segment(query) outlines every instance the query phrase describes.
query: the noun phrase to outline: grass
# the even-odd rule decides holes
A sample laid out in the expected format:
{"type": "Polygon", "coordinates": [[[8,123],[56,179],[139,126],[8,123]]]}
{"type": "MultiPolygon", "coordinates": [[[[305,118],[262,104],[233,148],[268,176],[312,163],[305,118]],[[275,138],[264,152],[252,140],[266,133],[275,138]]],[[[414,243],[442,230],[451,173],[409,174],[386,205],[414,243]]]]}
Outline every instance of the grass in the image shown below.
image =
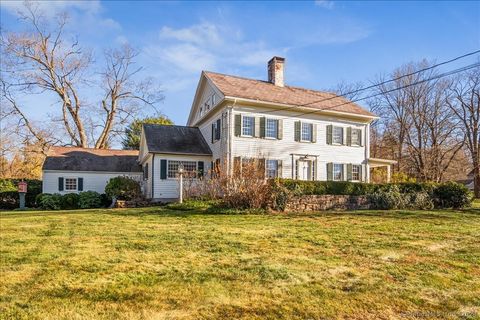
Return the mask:
{"type": "Polygon", "coordinates": [[[71,211],[67,212],[0,212],[1,242],[0,319],[314,319],[480,319],[480,208],[458,211],[421,212],[417,211],[362,211],[337,213],[331,212],[308,215],[265,215],[211,214],[204,207],[180,211],[174,207],[164,208],[71,211]]]}

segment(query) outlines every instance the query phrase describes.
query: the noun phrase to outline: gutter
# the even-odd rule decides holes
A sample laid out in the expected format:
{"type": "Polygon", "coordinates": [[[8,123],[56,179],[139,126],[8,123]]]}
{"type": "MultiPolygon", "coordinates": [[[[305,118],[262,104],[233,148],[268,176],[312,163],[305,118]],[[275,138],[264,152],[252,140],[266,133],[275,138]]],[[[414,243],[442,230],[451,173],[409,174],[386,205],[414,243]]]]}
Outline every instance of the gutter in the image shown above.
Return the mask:
{"type": "MultiPolygon", "coordinates": [[[[313,108],[306,107],[280,103],[276,103],[260,100],[256,100],[244,98],[239,98],[231,96],[225,96],[224,100],[233,100],[236,104],[236,100],[248,103],[253,103],[266,105],[270,106],[283,107],[287,107],[303,109],[311,111],[316,111],[320,113],[326,113],[360,118],[365,119],[370,119],[369,123],[370,122],[376,119],[380,119],[380,117],[372,115],[372,116],[356,114],[357,113],[351,113],[336,111],[328,110],[324,110],[313,108]]],[[[287,112],[290,109],[286,109],[287,112]]],[[[284,111],[283,109],[279,111],[284,111]]],[[[262,113],[261,111],[257,113],[262,113]]]]}

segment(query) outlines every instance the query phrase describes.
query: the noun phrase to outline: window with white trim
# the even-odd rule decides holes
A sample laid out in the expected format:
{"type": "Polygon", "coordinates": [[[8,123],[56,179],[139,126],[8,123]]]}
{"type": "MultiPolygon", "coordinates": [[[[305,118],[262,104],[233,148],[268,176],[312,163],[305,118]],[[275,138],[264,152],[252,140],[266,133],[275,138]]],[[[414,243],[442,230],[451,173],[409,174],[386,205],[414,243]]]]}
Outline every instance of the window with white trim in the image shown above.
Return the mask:
{"type": "Polygon", "coordinates": [[[215,106],[217,98],[216,100],[216,94],[213,94],[211,100],[212,98],[212,107],[215,106]]]}
{"type": "Polygon", "coordinates": [[[77,191],[77,178],[65,178],[65,190],[68,191],[77,191]]]}
{"type": "Polygon", "coordinates": [[[304,141],[312,141],[313,127],[313,125],[314,124],[301,122],[301,140],[304,141]]]}
{"type": "Polygon", "coordinates": [[[278,177],[278,160],[266,160],[266,177],[269,178],[274,178],[278,177]]]}
{"type": "Polygon", "coordinates": [[[343,164],[333,164],[333,180],[338,181],[342,181],[343,179],[343,168],[344,168],[343,164]]]}
{"type": "Polygon", "coordinates": [[[193,175],[196,173],[197,169],[197,162],[195,161],[182,161],[170,160],[168,161],[167,170],[167,177],[170,178],[176,178],[178,174],[178,170],[181,163],[183,166],[184,172],[185,172],[187,176],[193,175]]]}
{"type": "Polygon", "coordinates": [[[351,132],[351,144],[356,146],[360,146],[361,142],[361,129],[352,129],[351,132]]]}
{"type": "Polygon", "coordinates": [[[265,137],[270,138],[277,138],[278,130],[278,120],[274,119],[268,119],[268,117],[265,121],[265,137]]]}
{"type": "Polygon", "coordinates": [[[343,127],[333,127],[333,143],[336,144],[343,144],[343,127]]]}
{"type": "Polygon", "coordinates": [[[361,166],[359,165],[352,165],[352,180],[355,181],[360,181],[361,179],[361,166]]]}
{"type": "Polygon", "coordinates": [[[253,117],[245,116],[243,117],[242,126],[242,135],[245,136],[253,136],[254,134],[254,128],[255,118],[253,117]]]}

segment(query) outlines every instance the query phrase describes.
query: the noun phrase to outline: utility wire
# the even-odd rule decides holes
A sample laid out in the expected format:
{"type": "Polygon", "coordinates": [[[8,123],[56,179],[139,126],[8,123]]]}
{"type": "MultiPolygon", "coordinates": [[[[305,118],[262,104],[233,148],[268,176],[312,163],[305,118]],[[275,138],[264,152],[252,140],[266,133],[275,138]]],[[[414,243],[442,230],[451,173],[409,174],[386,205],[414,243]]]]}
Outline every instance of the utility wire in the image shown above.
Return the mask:
{"type": "MultiPolygon", "coordinates": [[[[480,62],[472,64],[459,68],[434,76],[430,78],[421,80],[404,86],[395,88],[385,91],[368,96],[356,99],[332,106],[305,112],[300,113],[296,115],[278,118],[274,119],[278,120],[297,118],[300,116],[311,114],[327,110],[336,108],[340,106],[351,104],[356,102],[379,96],[384,94],[403,89],[429,81],[438,79],[455,74],[477,67],[480,67],[480,62]]],[[[272,111],[260,111],[258,112],[242,112],[245,114],[264,114],[272,111]]],[[[284,109],[277,109],[274,111],[281,111],[284,109]]],[[[299,106],[298,105],[293,107],[295,108],[299,106]]]]}
{"type": "MultiPolygon", "coordinates": [[[[334,94],[333,92],[331,97],[326,98],[314,101],[304,104],[300,104],[283,108],[261,112],[266,114],[281,111],[307,106],[314,104],[336,99],[340,97],[347,98],[348,95],[354,94],[386,84],[399,80],[403,78],[418,74],[435,68],[440,66],[445,65],[475,54],[480,53],[480,50],[476,50],[456,57],[436,64],[416,71],[411,73],[406,74],[378,83],[365,87],[360,88],[343,94],[334,94]]],[[[360,101],[359,99],[355,101],[360,101]]]]}

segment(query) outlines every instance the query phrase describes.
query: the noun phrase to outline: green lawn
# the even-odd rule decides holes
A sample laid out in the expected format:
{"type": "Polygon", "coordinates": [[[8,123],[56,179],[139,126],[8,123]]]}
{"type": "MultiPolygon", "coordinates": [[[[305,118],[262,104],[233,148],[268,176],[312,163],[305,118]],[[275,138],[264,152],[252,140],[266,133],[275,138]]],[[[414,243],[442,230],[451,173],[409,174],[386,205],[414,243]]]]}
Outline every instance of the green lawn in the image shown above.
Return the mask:
{"type": "Polygon", "coordinates": [[[0,212],[1,243],[0,318],[7,319],[345,319],[480,319],[480,208],[454,212],[366,211],[304,215],[215,215],[194,211],[177,211],[159,208],[56,212],[0,212]]]}

